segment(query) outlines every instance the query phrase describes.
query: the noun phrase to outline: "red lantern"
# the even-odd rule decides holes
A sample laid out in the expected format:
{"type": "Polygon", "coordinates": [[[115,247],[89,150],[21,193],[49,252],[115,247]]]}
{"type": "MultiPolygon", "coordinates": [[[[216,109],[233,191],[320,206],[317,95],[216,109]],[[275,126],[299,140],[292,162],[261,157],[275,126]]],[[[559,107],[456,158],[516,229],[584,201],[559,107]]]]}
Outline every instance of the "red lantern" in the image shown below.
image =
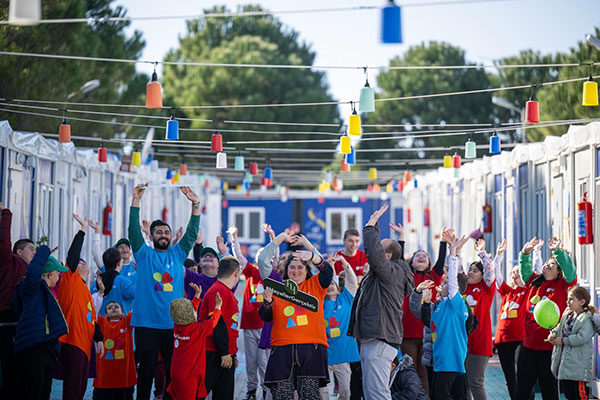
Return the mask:
{"type": "Polygon", "coordinates": [[[582,245],[593,244],[593,210],[592,203],[588,201],[587,196],[587,192],[585,192],[580,202],[577,203],[577,229],[578,243],[582,245]]]}
{"type": "Polygon", "coordinates": [[[181,176],[186,175],[187,175],[187,165],[184,163],[180,165],[179,172],[181,176]]]}
{"type": "Polygon", "coordinates": [[[452,159],[453,168],[458,169],[461,167],[461,156],[456,153],[455,153],[452,159]]]}
{"type": "Polygon", "coordinates": [[[261,177],[260,185],[262,186],[266,186],[266,179],[263,177],[261,177]]]}
{"type": "Polygon", "coordinates": [[[483,207],[483,232],[486,233],[491,233],[492,231],[492,209],[490,204],[486,203],[483,207]]]}
{"type": "Polygon", "coordinates": [[[325,197],[323,196],[319,196],[318,198],[318,202],[319,204],[323,204],[325,201],[325,197]]]}
{"type": "Polygon", "coordinates": [[[67,122],[65,118],[59,128],[59,143],[66,143],[71,142],[71,128],[69,124],[67,122]]]}
{"type": "Polygon", "coordinates": [[[343,172],[349,172],[350,170],[350,164],[346,163],[344,156],[341,160],[340,165],[340,171],[343,172]]]}
{"type": "Polygon", "coordinates": [[[404,188],[405,183],[403,181],[399,181],[398,184],[398,191],[402,192],[404,188]]]}
{"type": "Polygon", "coordinates": [[[251,192],[252,191],[248,190],[246,192],[246,197],[249,198],[251,197],[251,192]]]}
{"type": "Polygon", "coordinates": [[[258,173],[258,166],[256,162],[251,162],[250,165],[250,174],[253,175],[257,175],[258,173]]]}
{"type": "Polygon", "coordinates": [[[526,102],[525,112],[526,116],[525,122],[528,123],[539,123],[540,120],[539,115],[539,104],[538,102],[533,95],[532,96],[529,101],[526,102]]]}
{"type": "Polygon", "coordinates": [[[411,175],[410,170],[409,172],[408,170],[404,172],[404,179],[403,179],[405,184],[409,182],[411,179],[411,175]]]}
{"type": "Polygon", "coordinates": [[[223,151],[222,140],[222,135],[218,133],[214,133],[211,138],[211,151],[214,152],[221,152],[223,151]]]}
{"type": "Polygon", "coordinates": [[[107,161],[107,150],[102,144],[100,148],[98,148],[98,161],[102,163],[108,162],[107,161]]]}
{"type": "Polygon", "coordinates": [[[429,207],[425,207],[424,210],[424,225],[425,227],[429,227],[430,225],[430,211],[429,207]]]}
{"type": "Polygon", "coordinates": [[[265,182],[265,186],[270,187],[272,187],[272,179],[268,178],[264,178],[265,182]]]}
{"type": "Polygon", "coordinates": [[[229,205],[227,200],[223,200],[222,203],[222,208],[226,209],[227,207],[228,209],[228,205],[229,205]]]}
{"type": "Polygon", "coordinates": [[[109,201],[103,211],[103,216],[102,233],[105,235],[111,235],[112,233],[112,210],[113,212],[112,206],[110,201],[109,201]]]}
{"type": "Polygon", "coordinates": [[[162,89],[161,85],[158,81],[156,71],[153,72],[151,82],[147,83],[146,92],[146,108],[150,108],[155,109],[163,107],[162,98],[162,89]]]}
{"type": "Polygon", "coordinates": [[[365,203],[367,201],[367,197],[365,195],[361,195],[360,197],[360,201],[361,203],[365,203]]]}
{"type": "Polygon", "coordinates": [[[377,193],[380,192],[380,188],[381,190],[379,183],[378,185],[377,183],[373,185],[373,191],[377,193]]]}
{"type": "Polygon", "coordinates": [[[367,186],[367,190],[368,192],[372,192],[373,190],[373,184],[368,184],[367,186]]]}

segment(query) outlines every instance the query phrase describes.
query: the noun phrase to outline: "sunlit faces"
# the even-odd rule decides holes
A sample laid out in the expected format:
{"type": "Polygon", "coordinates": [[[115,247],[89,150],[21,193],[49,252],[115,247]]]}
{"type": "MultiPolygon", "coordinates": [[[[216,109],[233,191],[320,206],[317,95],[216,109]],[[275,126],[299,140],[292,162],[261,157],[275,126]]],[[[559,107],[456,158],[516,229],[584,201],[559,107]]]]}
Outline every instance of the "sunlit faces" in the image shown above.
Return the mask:
{"type": "Polygon", "coordinates": [[[307,267],[301,261],[297,259],[293,259],[290,263],[287,268],[287,274],[288,278],[295,282],[295,283],[299,285],[306,279],[308,271],[307,267]]]}
{"type": "Polygon", "coordinates": [[[560,274],[560,270],[557,261],[553,258],[551,257],[546,261],[542,267],[542,276],[543,274],[545,280],[552,280],[556,279],[559,275],[560,274]]]}
{"type": "Polygon", "coordinates": [[[106,314],[106,318],[111,319],[121,319],[124,315],[121,307],[119,303],[112,301],[114,302],[111,302],[107,305],[105,310],[106,314]]]}
{"type": "Polygon", "coordinates": [[[483,275],[481,270],[477,267],[477,263],[472,263],[469,268],[468,274],[467,275],[469,284],[477,284],[481,282],[483,278],[483,275]]]}
{"type": "Polygon", "coordinates": [[[417,271],[424,271],[428,269],[430,265],[430,259],[428,255],[425,251],[419,250],[413,254],[412,262],[411,266],[417,271]]]}
{"type": "Polygon", "coordinates": [[[200,260],[200,267],[203,274],[210,277],[214,277],[217,275],[219,262],[217,257],[211,252],[206,252],[200,260]]]}
{"type": "Polygon", "coordinates": [[[522,279],[521,280],[520,270],[519,266],[514,266],[511,271],[511,279],[515,286],[524,286],[522,279]]]}
{"type": "Polygon", "coordinates": [[[123,243],[118,246],[117,245],[117,249],[120,253],[121,257],[124,261],[128,261],[131,257],[131,249],[127,244],[123,243]]]}
{"type": "Polygon", "coordinates": [[[583,307],[586,305],[586,301],[583,299],[578,299],[574,294],[572,291],[569,291],[566,303],[567,303],[567,307],[572,311],[578,314],[582,312],[583,311],[583,307]]]}
{"type": "Polygon", "coordinates": [[[171,231],[169,227],[165,225],[158,225],[152,233],[152,238],[154,246],[154,249],[159,250],[167,250],[170,244],[172,238],[171,231]]]}
{"type": "Polygon", "coordinates": [[[360,237],[358,236],[352,235],[348,235],[344,238],[343,242],[345,247],[345,249],[344,253],[348,256],[354,256],[359,248],[360,244],[360,237]]]}
{"type": "Polygon", "coordinates": [[[22,249],[18,249],[16,250],[17,254],[18,255],[22,257],[27,264],[29,264],[33,258],[36,252],[36,249],[33,243],[27,243],[22,249]]]}
{"type": "Polygon", "coordinates": [[[329,286],[326,293],[327,297],[334,297],[339,295],[340,294],[340,290],[338,285],[333,279],[329,286]]]}

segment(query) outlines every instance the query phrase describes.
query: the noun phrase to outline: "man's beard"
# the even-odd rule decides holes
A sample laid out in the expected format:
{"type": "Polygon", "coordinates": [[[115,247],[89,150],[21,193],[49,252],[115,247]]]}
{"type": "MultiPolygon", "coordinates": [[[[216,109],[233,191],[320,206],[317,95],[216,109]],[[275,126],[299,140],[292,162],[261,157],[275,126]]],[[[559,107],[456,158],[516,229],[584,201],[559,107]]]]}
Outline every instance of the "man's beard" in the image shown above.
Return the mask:
{"type": "Polygon", "coordinates": [[[160,250],[167,250],[170,244],[170,240],[166,240],[166,245],[165,243],[164,245],[160,243],[161,240],[165,240],[166,239],[161,239],[157,240],[153,240],[153,244],[155,249],[160,250]]]}

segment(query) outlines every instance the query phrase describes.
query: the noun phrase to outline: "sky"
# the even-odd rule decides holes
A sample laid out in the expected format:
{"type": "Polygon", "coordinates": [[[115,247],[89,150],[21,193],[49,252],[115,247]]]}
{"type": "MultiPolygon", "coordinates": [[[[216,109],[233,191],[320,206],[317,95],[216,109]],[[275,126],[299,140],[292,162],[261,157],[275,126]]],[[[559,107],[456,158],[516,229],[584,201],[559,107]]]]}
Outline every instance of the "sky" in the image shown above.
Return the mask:
{"type": "MultiPolygon", "coordinates": [[[[396,3],[407,6],[402,8],[403,44],[380,44],[380,10],[365,10],[287,15],[277,16],[289,27],[299,32],[301,40],[309,44],[316,53],[315,65],[384,66],[394,57],[402,54],[411,46],[430,41],[444,41],[464,49],[468,61],[489,64],[495,59],[518,54],[519,50],[532,49],[547,53],[566,52],[579,41],[583,41],[586,33],[594,33],[594,26],[600,26],[600,0],[514,0],[485,3],[408,7],[408,5],[433,1],[427,0],[396,3]]],[[[256,4],[273,11],[361,6],[384,6],[386,0],[312,0],[294,1],[284,0],[226,1],[172,0],[167,2],[155,0],[119,0],[116,4],[123,5],[131,16],[170,15],[196,15],[215,5],[224,5],[235,11],[239,5],[256,4]]],[[[178,38],[186,33],[185,20],[134,22],[130,29],[140,29],[147,43],[141,58],[147,60],[162,60],[169,49],[178,47],[178,38]]],[[[339,101],[357,100],[360,89],[365,82],[362,70],[329,70],[326,74],[331,94],[339,101]]],[[[151,74],[151,66],[139,64],[138,69],[151,74]]],[[[339,110],[344,117],[350,114],[349,106],[344,106],[339,110]]],[[[372,86],[376,83],[372,71],[369,75],[372,86]]]]}

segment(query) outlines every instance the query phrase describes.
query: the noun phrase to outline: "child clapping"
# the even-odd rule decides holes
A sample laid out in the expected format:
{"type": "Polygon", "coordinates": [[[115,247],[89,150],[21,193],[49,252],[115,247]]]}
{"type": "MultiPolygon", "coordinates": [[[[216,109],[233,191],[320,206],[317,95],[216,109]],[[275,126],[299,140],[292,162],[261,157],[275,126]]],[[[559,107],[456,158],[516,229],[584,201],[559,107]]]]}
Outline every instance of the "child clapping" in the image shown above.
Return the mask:
{"type": "Polygon", "coordinates": [[[215,301],[215,308],[207,321],[197,322],[197,311],[190,300],[183,298],[172,301],[170,305],[170,313],[174,323],[174,341],[171,368],[171,381],[167,390],[175,400],[194,400],[207,396],[204,382],[206,373],[206,337],[212,333],[221,315],[222,300],[218,292],[215,301]]]}

